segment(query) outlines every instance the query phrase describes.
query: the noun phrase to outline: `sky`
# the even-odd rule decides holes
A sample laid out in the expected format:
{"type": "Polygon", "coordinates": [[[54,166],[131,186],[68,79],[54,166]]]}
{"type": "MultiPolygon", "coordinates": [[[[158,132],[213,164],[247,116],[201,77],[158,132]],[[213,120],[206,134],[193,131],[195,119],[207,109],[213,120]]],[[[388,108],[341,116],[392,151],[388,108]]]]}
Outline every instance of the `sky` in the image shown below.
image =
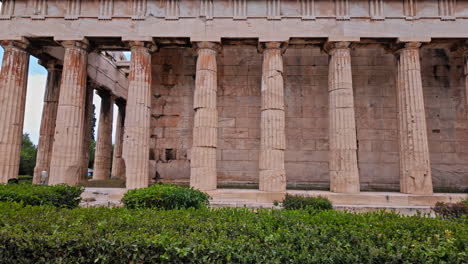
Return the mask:
{"type": "MultiPolygon", "coordinates": [[[[45,68],[38,64],[38,59],[30,55],[30,63],[29,67],[27,91],[26,102],[25,118],[23,130],[23,133],[28,133],[33,143],[37,145],[39,138],[41,118],[43,105],[43,101],[47,76],[47,72],[45,68]]],[[[95,133],[97,134],[97,128],[99,120],[99,116],[101,101],[99,96],[96,93],[93,98],[93,102],[96,107],[96,116],[97,120],[96,124],[95,133]]],[[[115,137],[115,130],[117,115],[117,107],[114,106],[113,142],[115,137]]],[[[0,47],[0,64],[1,65],[3,58],[3,48],[0,47]]],[[[97,135],[94,137],[97,138],[97,135]]]]}

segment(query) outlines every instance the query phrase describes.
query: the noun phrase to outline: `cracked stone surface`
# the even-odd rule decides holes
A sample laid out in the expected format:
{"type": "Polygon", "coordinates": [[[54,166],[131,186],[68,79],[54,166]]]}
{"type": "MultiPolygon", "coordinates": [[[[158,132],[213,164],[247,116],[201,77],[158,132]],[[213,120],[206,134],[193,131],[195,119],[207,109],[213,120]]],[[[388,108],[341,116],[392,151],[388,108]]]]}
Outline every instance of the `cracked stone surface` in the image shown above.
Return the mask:
{"type": "Polygon", "coordinates": [[[406,43],[404,48],[400,49],[397,54],[397,92],[398,114],[399,139],[400,151],[400,186],[401,192],[412,194],[432,194],[433,190],[428,142],[425,110],[421,75],[421,71],[419,51],[420,43],[406,43]]]}
{"type": "Polygon", "coordinates": [[[203,191],[216,190],[217,184],[216,152],[217,150],[218,124],[218,114],[216,101],[217,99],[217,72],[216,55],[219,49],[218,44],[209,42],[197,43],[197,50],[198,56],[196,66],[196,75],[194,97],[194,111],[193,140],[190,167],[190,186],[203,191]]]}
{"type": "Polygon", "coordinates": [[[126,185],[127,189],[143,188],[148,186],[149,182],[149,156],[150,134],[151,96],[151,57],[150,50],[152,44],[147,42],[131,42],[131,62],[129,78],[128,98],[126,109],[125,127],[123,149],[123,156],[127,176],[126,181],[126,185]]]}
{"type": "Polygon", "coordinates": [[[357,193],[360,191],[359,180],[359,174],[357,158],[357,146],[354,104],[351,65],[351,60],[349,43],[345,42],[332,43],[329,52],[330,56],[328,88],[329,94],[329,145],[330,150],[329,154],[330,188],[331,192],[348,193],[357,193]]]}
{"type": "Polygon", "coordinates": [[[25,108],[26,92],[29,61],[29,55],[25,50],[28,44],[27,41],[1,41],[0,44],[4,49],[4,53],[2,67],[0,75],[0,169],[0,183],[5,183],[12,178],[17,178],[19,169],[20,155],[25,108]]]}
{"type": "Polygon", "coordinates": [[[53,61],[46,63],[46,66],[48,73],[45,94],[40,131],[40,135],[37,148],[36,165],[34,169],[33,183],[36,184],[40,183],[42,171],[50,172],[50,166],[52,150],[54,140],[54,136],[57,113],[62,70],[57,66],[55,61],[53,61]]]}
{"type": "Polygon", "coordinates": [[[259,160],[259,187],[261,191],[274,192],[282,192],[286,191],[285,155],[286,144],[285,127],[284,94],[283,65],[282,51],[280,42],[267,42],[263,54],[262,80],[261,89],[260,147],[259,160]]]}
{"type": "Polygon", "coordinates": [[[78,41],[66,41],[61,44],[65,47],[65,53],[57,114],[57,119],[55,131],[51,162],[50,168],[49,181],[51,185],[64,183],[70,185],[76,185],[83,177],[83,152],[84,136],[86,95],[87,79],[86,67],[87,63],[87,43],[78,41]]]}

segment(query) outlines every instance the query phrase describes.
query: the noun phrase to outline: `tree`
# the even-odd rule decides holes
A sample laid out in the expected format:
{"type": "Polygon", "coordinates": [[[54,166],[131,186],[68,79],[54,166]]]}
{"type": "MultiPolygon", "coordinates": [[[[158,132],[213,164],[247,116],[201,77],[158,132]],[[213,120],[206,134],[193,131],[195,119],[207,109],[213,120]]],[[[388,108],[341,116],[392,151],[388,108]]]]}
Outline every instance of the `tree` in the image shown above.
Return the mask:
{"type": "Polygon", "coordinates": [[[33,175],[36,162],[37,147],[31,141],[28,133],[24,133],[22,139],[22,144],[20,156],[20,162],[19,175],[33,175]]]}

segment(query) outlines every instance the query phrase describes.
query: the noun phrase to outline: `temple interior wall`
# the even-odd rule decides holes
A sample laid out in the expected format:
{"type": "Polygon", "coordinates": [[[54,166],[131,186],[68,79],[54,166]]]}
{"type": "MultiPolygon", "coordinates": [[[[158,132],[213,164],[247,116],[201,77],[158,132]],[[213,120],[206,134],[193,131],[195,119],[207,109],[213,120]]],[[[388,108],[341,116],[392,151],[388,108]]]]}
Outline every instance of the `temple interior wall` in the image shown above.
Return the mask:
{"type": "MultiPolygon", "coordinates": [[[[328,165],[328,56],[316,48],[289,48],[284,55],[284,65],[287,147],[285,161],[288,186],[327,188],[329,184],[328,165]]],[[[218,169],[218,184],[222,186],[228,184],[253,185],[258,184],[258,151],[260,144],[260,99],[262,56],[254,46],[224,46],[218,57],[218,102],[219,120],[217,165],[218,169]]],[[[384,49],[364,47],[352,49],[352,63],[361,189],[366,190],[399,190],[398,145],[395,78],[396,68],[393,54],[385,53],[384,49]]],[[[468,171],[468,121],[464,104],[463,58],[443,49],[421,49],[422,75],[434,186],[436,191],[451,188],[466,188],[468,171]]],[[[150,156],[153,165],[152,178],[167,182],[181,182],[188,183],[190,175],[190,150],[192,142],[193,108],[193,91],[195,84],[195,52],[185,48],[164,48],[153,55],[152,149],[150,156]]]]}

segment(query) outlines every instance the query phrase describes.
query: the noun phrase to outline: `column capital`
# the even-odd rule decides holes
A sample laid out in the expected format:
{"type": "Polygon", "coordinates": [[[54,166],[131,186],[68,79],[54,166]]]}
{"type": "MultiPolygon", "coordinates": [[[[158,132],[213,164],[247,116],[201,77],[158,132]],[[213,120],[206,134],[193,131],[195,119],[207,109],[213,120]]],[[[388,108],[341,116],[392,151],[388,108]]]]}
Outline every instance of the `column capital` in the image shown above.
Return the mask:
{"type": "Polygon", "coordinates": [[[266,50],[273,49],[280,49],[282,52],[283,53],[285,52],[287,48],[289,43],[286,41],[269,41],[267,42],[259,42],[258,46],[257,48],[260,53],[262,53],[266,50]]]}
{"type": "Polygon", "coordinates": [[[325,42],[322,48],[325,53],[330,54],[335,50],[340,49],[350,49],[351,43],[350,41],[329,41],[325,42]]]}
{"type": "Polygon", "coordinates": [[[157,51],[158,50],[158,46],[153,42],[155,41],[143,40],[126,40],[125,42],[127,46],[131,49],[136,49],[143,48],[148,49],[149,52],[152,53],[157,51]]]}
{"type": "Polygon", "coordinates": [[[51,58],[49,59],[40,59],[38,62],[38,63],[49,71],[62,70],[63,64],[63,62],[56,59],[51,58]]]}
{"type": "Polygon", "coordinates": [[[81,40],[59,40],[60,45],[64,47],[65,48],[76,48],[88,51],[90,44],[89,46],[89,42],[87,39],[83,39],[81,40]]]}
{"type": "Polygon", "coordinates": [[[25,38],[20,38],[22,39],[8,40],[0,40],[0,45],[5,49],[9,47],[16,48],[25,51],[30,47],[30,42],[25,38]]]}
{"type": "Polygon", "coordinates": [[[398,42],[391,44],[387,50],[388,50],[396,55],[399,55],[400,52],[404,50],[418,50],[422,47],[423,43],[421,42],[412,41],[406,42],[402,42],[398,41],[398,42]]]}
{"type": "Polygon", "coordinates": [[[199,50],[206,49],[212,50],[218,53],[219,52],[221,51],[222,47],[220,43],[219,42],[205,41],[201,41],[199,42],[193,42],[193,46],[197,51],[198,52],[199,50]]]}

